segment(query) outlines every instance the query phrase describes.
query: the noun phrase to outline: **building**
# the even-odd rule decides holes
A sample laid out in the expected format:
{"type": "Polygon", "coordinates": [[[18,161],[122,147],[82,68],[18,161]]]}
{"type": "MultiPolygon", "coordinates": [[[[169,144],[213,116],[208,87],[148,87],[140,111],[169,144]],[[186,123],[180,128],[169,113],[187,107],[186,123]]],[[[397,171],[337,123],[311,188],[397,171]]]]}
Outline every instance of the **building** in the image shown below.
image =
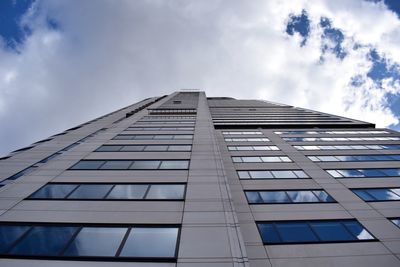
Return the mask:
{"type": "Polygon", "coordinates": [[[229,97],[207,98],[204,92],[182,91],[166,96],[149,98],[21,149],[0,160],[0,266],[58,267],[63,266],[141,266],[154,267],[303,266],[400,266],[400,134],[388,129],[376,129],[373,124],[309,110],[260,100],[237,100],[229,97]]]}

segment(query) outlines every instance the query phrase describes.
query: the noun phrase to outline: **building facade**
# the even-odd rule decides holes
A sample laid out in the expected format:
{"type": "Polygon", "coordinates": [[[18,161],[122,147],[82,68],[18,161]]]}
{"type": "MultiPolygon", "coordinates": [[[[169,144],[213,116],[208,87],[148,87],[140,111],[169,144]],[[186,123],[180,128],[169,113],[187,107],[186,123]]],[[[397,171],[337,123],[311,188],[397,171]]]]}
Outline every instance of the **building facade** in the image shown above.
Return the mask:
{"type": "Polygon", "coordinates": [[[56,267],[61,266],[119,266],[176,267],[280,266],[400,266],[400,133],[387,129],[376,129],[373,124],[291,106],[259,100],[237,100],[229,97],[207,98],[203,91],[181,91],[166,96],[149,98],[16,151],[0,160],[0,266],[56,267]]]}

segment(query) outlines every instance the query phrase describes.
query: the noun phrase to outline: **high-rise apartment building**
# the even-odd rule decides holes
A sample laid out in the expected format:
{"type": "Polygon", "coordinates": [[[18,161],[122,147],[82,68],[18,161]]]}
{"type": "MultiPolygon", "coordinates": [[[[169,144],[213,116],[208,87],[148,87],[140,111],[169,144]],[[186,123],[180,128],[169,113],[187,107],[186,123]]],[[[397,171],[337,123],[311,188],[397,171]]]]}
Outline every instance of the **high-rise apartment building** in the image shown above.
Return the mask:
{"type": "Polygon", "coordinates": [[[400,133],[387,129],[376,129],[373,124],[286,105],[256,100],[238,100],[227,97],[207,98],[204,92],[182,91],[167,96],[149,98],[14,152],[0,160],[0,266],[58,267],[62,266],[229,267],[252,266],[256,267],[325,266],[400,266],[400,133]]]}

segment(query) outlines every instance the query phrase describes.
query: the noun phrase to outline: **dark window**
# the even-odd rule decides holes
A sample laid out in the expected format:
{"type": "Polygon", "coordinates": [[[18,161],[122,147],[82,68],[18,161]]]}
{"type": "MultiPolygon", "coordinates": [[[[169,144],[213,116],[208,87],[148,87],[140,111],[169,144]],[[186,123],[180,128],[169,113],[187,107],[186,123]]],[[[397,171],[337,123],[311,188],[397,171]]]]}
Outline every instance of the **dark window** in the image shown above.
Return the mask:
{"type": "Polygon", "coordinates": [[[260,231],[264,244],[279,244],[302,243],[315,243],[338,242],[360,241],[367,240],[376,240],[357,220],[316,220],[314,221],[295,221],[273,222],[261,222],[257,223],[259,231],[260,231]]]}
{"type": "Polygon", "coordinates": [[[153,170],[157,169],[168,170],[181,170],[189,168],[189,160],[134,160],[136,161],[128,160],[82,160],[69,169],[72,170],[132,170],[144,170],[149,169],[153,170]]]}
{"type": "Polygon", "coordinates": [[[72,200],[77,199],[100,200],[104,199],[113,200],[184,200],[185,184],[47,184],[27,198],[30,199],[63,199],[72,200]],[[63,189],[68,188],[68,191],[63,189]]]}
{"type": "Polygon", "coordinates": [[[145,169],[158,169],[159,165],[160,165],[160,161],[134,161],[130,168],[131,169],[138,169],[136,170],[145,169]]]}
{"type": "Polygon", "coordinates": [[[90,160],[83,160],[79,162],[78,163],[71,167],[71,169],[76,170],[82,169],[83,170],[95,170],[100,168],[106,161],[90,160]]]}
{"type": "Polygon", "coordinates": [[[111,226],[100,226],[68,224],[59,225],[53,224],[39,224],[18,223],[14,224],[4,223],[0,225],[0,257],[11,257],[15,256],[22,257],[52,259],[71,259],[75,260],[80,257],[98,257],[111,260],[117,258],[126,260],[145,259],[150,260],[156,258],[163,261],[168,261],[173,260],[176,256],[177,245],[179,233],[179,228],[175,226],[159,227],[111,226]]]}

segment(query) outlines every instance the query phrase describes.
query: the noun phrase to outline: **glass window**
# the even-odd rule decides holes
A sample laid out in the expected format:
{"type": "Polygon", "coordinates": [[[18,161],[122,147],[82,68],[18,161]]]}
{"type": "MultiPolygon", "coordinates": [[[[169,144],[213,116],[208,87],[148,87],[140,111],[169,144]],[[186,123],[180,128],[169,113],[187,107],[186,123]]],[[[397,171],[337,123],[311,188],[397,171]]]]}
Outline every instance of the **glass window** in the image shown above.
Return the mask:
{"type": "Polygon", "coordinates": [[[295,174],[291,171],[272,171],[272,175],[273,174],[275,178],[297,178],[295,174]]]}
{"type": "Polygon", "coordinates": [[[191,146],[189,145],[172,145],[168,147],[168,151],[182,151],[187,152],[191,151],[191,146]]]}
{"type": "Polygon", "coordinates": [[[157,169],[160,164],[160,161],[134,161],[132,165],[131,164],[130,169],[139,169],[137,170],[144,169],[157,169]]]}
{"type": "Polygon", "coordinates": [[[83,227],[75,238],[72,243],[70,243],[68,247],[64,253],[64,255],[69,256],[115,256],[121,242],[127,231],[127,228],[119,228],[97,227],[83,227]]]}
{"type": "Polygon", "coordinates": [[[249,172],[251,176],[251,178],[256,179],[267,179],[274,178],[271,173],[270,171],[249,171],[249,172]]]}
{"type": "Polygon", "coordinates": [[[0,253],[4,253],[10,249],[11,245],[30,229],[30,227],[28,226],[20,226],[14,225],[16,226],[10,225],[0,225],[0,241],[1,239],[0,246],[0,253]]]}
{"type": "Polygon", "coordinates": [[[106,197],[109,199],[143,199],[146,192],[149,186],[147,185],[142,185],[139,184],[135,185],[115,185],[108,196],[106,197]]]}
{"type": "Polygon", "coordinates": [[[396,226],[400,227],[400,219],[391,219],[391,220],[396,226]]]}
{"type": "Polygon", "coordinates": [[[188,169],[189,165],[189,161],[187,160],[172,160],[168,161],[162,161],[160,168],[161,169],[188,169]]]}
{"type": "Polygon", "coordinates": [[[259,192],[253,191],[246,191],[245,193],[249,203],[253,204],[258,203],[264,203],[263,199],[260,197],[259,192]]]}
{"type": "Polygon", "coordinates": [[[167,145],[149,145],[151,146],[146,146],[144,150],[145,151],[167,151],[168,147],[167,145]]]}
{"type": "Polygon", "coordinates": [[[353,240],[354,238],[350,232],[338,221],[331,222],[327,221],[328,222],[311,222],[310,224],[312,228],[316,233],[322,242],[323,241],[335,241],[339,240],[342,241],[349,240],[353,240]]]}
{"type": "Polygon", "coordinates": [[[120,256],[123,257],[174,257],[176,252],[176,246],[178,234],[178,228],[133,228],[130,232],[129,236],[121,252],[120,256]]]}
{"type": "Polygon", "coordinates": [[[400,196],[397,191],[397,189],[383,188],[373,188],[369,189],[353,189],[352,191],[365,201],[393,201],[400,200],[400,196]]]}
{"type": "Polygon", "coordinates": [[[127,152],[131,152],[144,151],[142,150],[146,147],[145,146],[137,145],[126,145],[128,146],[123,146],[121,150],[120,151],[127,152]]]}
{"type": "Polygon", "coordinates": [[[295,202],[319,202],[319,199],[310,191],[287,191],[287,193],[292,201],[295,202]]]}
{"type": "Polygon", "coordinates": [[[376,239],[357,221],[352,219],[350,220],[324,220],[306,221],[262,222],[257,223],[258,228],[262,237],[264,244],[274,244],[297,243],[318,243],[341,242],[372,240],[376,239]]]}
{"type": "Polygon", "coordinates": [[[43,187],[30,196],[29,198],[34,198],[32,199],[39,198],[60,198],[60,199],[64,198],[77,187],[77,185],[69,184],[48,184],[43,187]]]}
{"type": "Polygon", "coordinates": [[[80,185],[72,194],[67,197],[70,199],[103,199],[107,193],[111,190],[112,186],[112,185],[101,184],[97,184],[89,185],[91,184],[87,184],[83,185],[80,185]]]}
{"type": "Polygon", "coordinates": [[[335,202],[335,200],[328,194],[324,191],[322,190],[314,190],[313,193],[317,196],[320,201],[325,202],[335,202]]]}
{"type": "Polygon", "coordinates": [[[283,223],[276,224],[276,227],[280,236],[281,236],[283,242],[286,243],[313,242],[319,241],[315,235],[307,224],[299,222],[281,222],[283,223]]]}
{"type": "Polygon", "coordinates": [[[13,247],[9,254],[16,255],[34,255],[57,256],[67,244],[74,234],[78,229],[77,227],[68,227],[46,226],[47,227],[39,226],[34,226],[30,232],[20,241],[13,247]]]}
{"type": "Polygon", "coordinates": [[[185,186],[183,185],[170,185],[164,184],[162,185],[151,185],[150,189],[146,197],[146,199],[183,199],[185,186]]]}
{"type": "Polygon", "coordinates": [[[286,191],[260,191],[259,193],[264,203],[286,203],[290,202],[290,200],[285,192],[286,191]]]}
{"type": "Polygon", "coordinates": [[[71,167],[71,169],[76,170],[82,169],[83,170],[95,170],[100,168],[105,162],[106,161],[100,160],[81,160],[83,161],[79,161],[78,163],[71,167]]]}
{"type": "Polygon", "coordinates": [[[132,161],[124,160],[113,160],[109,161],[105,161],[107,162],[101,166],[100,169],[117,170],[125,170],[129,168],[129,167],[132,163],[132,161]]]}
{"type": "Polygon", "coordinates": [[[100,147],[95,151],[98,152],[116,152],[120,150],[124,146],[108,145],[104,145],[100,147]]]}

